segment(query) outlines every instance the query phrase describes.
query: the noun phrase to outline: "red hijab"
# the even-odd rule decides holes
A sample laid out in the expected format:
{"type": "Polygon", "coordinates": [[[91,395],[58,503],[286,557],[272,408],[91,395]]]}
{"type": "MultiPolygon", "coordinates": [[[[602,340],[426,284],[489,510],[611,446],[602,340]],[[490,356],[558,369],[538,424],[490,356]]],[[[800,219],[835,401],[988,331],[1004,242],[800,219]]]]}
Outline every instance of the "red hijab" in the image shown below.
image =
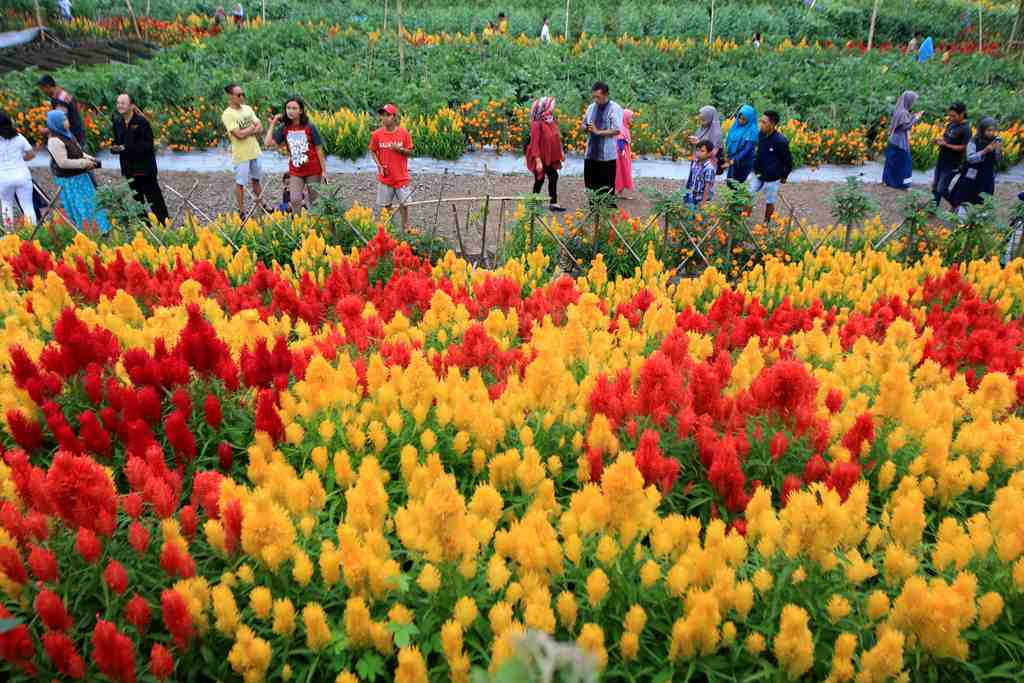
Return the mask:
{"type": "Polygon", "coordinates": [[[525,158],[527,168],[539,178],[543,177],[543,170],[537,174],[536,159],[540,159],[543,166],[549,166],[560,170],[564,156],[559,128],[554,120],[555,102],[554,97],[544,97],[535,101],[531,110],[530,142],[527,148],[525,158]]]}

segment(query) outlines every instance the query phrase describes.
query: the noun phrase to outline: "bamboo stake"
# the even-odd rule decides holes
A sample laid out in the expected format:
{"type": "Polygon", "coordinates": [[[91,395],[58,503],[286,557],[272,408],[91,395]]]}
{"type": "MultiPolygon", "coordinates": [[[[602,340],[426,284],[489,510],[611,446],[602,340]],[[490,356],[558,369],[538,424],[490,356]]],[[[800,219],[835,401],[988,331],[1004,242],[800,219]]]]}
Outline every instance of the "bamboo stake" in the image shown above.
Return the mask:
{"type": "Polygon", "coordinates": [[[459,246],[461,256],[465,257],[466,255],[460,228],[458,212],[454,204],[453,203],[452,208],[454,221],[457,239],[459,246]]]}
{"type": "Polygon", "coordinates": [[[880,3],[880,0],[875,0],[873,6],[872,15],[871,15],[868,39],[867,47],[867,51],[871,51],[873,44],[877,16],[880,3]]]}
{"type": "Polygon", "coordinates": [[[389,0],[385,0],[384,9],[384,16],[382,34],[383,35],[387,33],[388,16],[389,0]]]}
{"type": "Polygon", "coordinates": [[[710,9],[710,17],[709,28],[708,45],[709,47],[713,44],[714,40],[715,6],[715,0],[711,0],[710,9]]]}
{"type": "Polygon", "coordinates": [[[46,39],[46,32],[45,32],[39,0],[34,0],[35,13],[36,17],[37,25],[41,31],[39,33],[41,42],[45,43],[46,39]]]}
{"type": "Polygon", "coordinates": [[[569,34],[570,19],[570,0],[566,0],[566,6],[565,13],[566,17],[565,22],[565,39],[568,44],[569,41],[570,32],[569,34]]]}
{"type": "Polygon", "coordinates": [[[482,241],[479,262],[481,265],[485,263],[487,238],[487,232],[489,212],[490,196],[488,195],[485,199],[483,210],[482,241]]]}
{"type": "Polygon", "coordinates": [[[979,4],[978,10],[979,18],[979,27],[978,50],[979,54],[982,50],[983,38],[983,34],[982,30],[983,26],[983,17],[982,8],[979,4]]]}
{"type": "Polygon", "coordinates": [[[396,9],[397,31],[400,65],[400,76],[404,77],[405,58],[404,51],[404,44],[402,18],[402,5],[401,0],[396,0],[396,9]]]}
{"type": "Polygon", "coordinates": [[[264,25],[266,22],[266,0],[262,0],[262,3],[261,20],[264,25]]]}
{"type": "Polygon", "coordinates": [[[135,14],[133,6],[131,0],[126,0],[126,4],[134,25],[137,36],[141,41],[142,37],[142,34],[140,29],[138,20],[135,14]]]}

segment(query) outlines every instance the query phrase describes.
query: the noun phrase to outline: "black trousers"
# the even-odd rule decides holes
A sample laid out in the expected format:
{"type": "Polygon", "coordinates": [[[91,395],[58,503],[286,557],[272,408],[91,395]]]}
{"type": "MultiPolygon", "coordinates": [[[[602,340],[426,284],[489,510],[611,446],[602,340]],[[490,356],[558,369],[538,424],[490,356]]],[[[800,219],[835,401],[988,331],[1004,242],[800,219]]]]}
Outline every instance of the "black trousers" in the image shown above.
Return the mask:
{"type": "Polygon", "coordinates": [[[958,170],[959,166],[944,165],[940,164],[935,167],[934,171],[932,187],[933,196],[936,206],[941,205],[941,199],[947,195],[950,189],[951,182],[958,170]]]}
{"type": "Polygon", "coordinates": [[[615,160],[603,161],[584,159],[584,184],[587,189],[597,191],[603,190],[610,194],[614,195],[614,191],[616,172],[616,166],[617,162],[615,160]]]}
{"type": "Polygon", "coordinates": [[[158,176],[132,176],[127,179],[136,200],[147,206],[156,217],[159,223],[165,224],[169,217],[168,210],[157,177],[158,176]]]}
{"type": "MultiPolygon", "coordinates": [[[[548,181],[548,191],[551,204],[557,204],[557,194],[558,170],[551,166],[544,166],[543,171],[548,181]]],[[[541,179],[535,179],[532,192],[537,195],[542,189],[544,182],[543,176],[541,179]]]]}

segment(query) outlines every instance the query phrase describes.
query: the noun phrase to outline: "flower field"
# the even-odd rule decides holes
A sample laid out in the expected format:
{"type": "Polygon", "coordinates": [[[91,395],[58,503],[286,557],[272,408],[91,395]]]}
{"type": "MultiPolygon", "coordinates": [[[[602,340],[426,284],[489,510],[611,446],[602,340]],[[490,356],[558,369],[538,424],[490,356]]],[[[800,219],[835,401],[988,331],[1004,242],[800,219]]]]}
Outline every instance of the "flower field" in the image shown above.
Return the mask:
{"type": "Polygon", "coordinates": [[[249,222],[229,244],[227,226],[183,231],[173,244],[97,244],[84,235],[53,251],[13,235],[0,239],[0,440],[0,669],[7,680],[212,680],[466,681],[475,668],[497,672],[515,656],[519,634],[529,630],[576,643],[609,680],[668,680],[674,677],[842,681],[1015,679],[1024,659],[1018,624],[1024,603],[1024,369],[1024,263],[974,262],[948,269],[934,256],[908,267],[875,252],[844,253],[825,248],[789,264],[770,259],[730,284],[715,269],[675,284],[651,253],[630,278],[610,278],[600,256],[582,277],[554,276],[540,250],[488,272],[448,255],[432,266],[381,229],[367,246],[346,253],[312,225],[288,249],[268,226],[249,222]]]}

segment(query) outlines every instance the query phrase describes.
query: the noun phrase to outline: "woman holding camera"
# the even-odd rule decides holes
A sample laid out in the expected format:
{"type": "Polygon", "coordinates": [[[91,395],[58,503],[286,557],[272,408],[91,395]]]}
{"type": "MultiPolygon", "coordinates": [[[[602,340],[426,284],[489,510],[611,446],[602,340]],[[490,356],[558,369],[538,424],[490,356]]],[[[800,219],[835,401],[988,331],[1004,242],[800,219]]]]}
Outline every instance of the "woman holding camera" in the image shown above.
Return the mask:
{"type": "Polygon", "coordinates": [[[50,167],[56,185],[61,189],[61,201],[69,220],[77,230],[94,229],[105,235],[110,231],[110,223],[105,211],[96,206],[95,187],[90,171],[100,167],[100,162],[85,153],[71,133],[65,111],[57,109],[48,112],[46,122],[49,135],[46,147],[51,157],[50,167]]]}

